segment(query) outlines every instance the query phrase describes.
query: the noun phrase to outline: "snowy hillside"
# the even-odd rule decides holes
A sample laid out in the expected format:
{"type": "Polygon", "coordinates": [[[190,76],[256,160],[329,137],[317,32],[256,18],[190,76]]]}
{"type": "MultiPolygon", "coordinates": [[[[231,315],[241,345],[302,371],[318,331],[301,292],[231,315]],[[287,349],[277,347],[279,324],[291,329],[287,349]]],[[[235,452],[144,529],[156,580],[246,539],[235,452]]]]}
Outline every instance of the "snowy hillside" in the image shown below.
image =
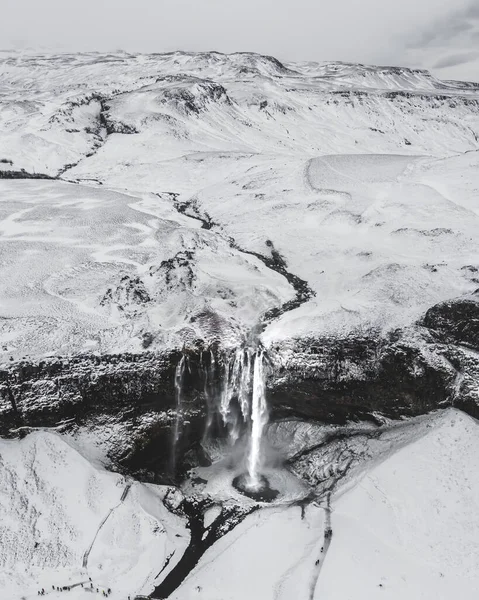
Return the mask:
{"type": "Polygon", "coordinates": [[[139,592],[144,585],[153,581],[164,560],[175,550],[181,550],[181,538],[188,536],[181,521],[163,507],[162,500],[167,490],[154,486],[143,485],[106,471],[80,454],[77,449],[59,436],[46,432],[37,432],[20,441],[0,441],[1,470],[0,503],[2,512],[0,562],[0,589],[4,598],[34,597],[39,589],[46,589],[50,598],[62,598],[62,592],[53,592],[52,587],[74,586],[76,597],[85,597],[83,587],[90,587],[90,577],[101,590],[116,587],[115,599],[139,592]]]}
{"type": "MultiPolygon", "coordinates": [[[[179,52],[167,55],[99,55],[95,54],[44,56],[7,55],[2,62],[0,83],[2,94],[0,117],[3,131],[0,155],[13,163],[10,167],[38,173],[57,174],[102,149],[98,158],[106,175],[106,167],[118,169],[133,162],[150,163],[201,151],[292,154],[368,153],[375,152],[446,155],[478,148],[478,87],[465,84],[441,83],[426,72],[393,68],[373,68],[338,63],[282,66],[276,59],[252,54],[221,55],[217,53],[189,54],[179,52]]],[[[85,164],[81,172],[94,169],[95,161],[85,164]]]]}
{"type": "Polygon", "coordinates": [[[43,588],[53,600],[65,596],[57,587],[70,587],[70,598],[105,597],[122,600],[136,595],[181,600],[409,599],[471,600],[479,595],[478,462],[479,368],[479,84],[442,81],[423,70],[338,63],[287,63],[253,53],[83,54],[1,53],[0,58],[0,561],[0,599],[31,599],[43,588]]]}
{"type": "Polygon", "coordinates": [[[370,440],[365,434],[357,443],[352,438],[343,445],[342,453],[356,456],[358,463],[353,478],[339,485],[331,500],[331,514],[325,507],[309,506],[303,516],[299,507],[265,509],[249,517],[205,559],[172,597],[176,600],[199,598],[211,600],[239,600],[250,598],[289,600],[296,597],[338,600],[350,598],[424,599],[434,597],[451,600],[458,593],[464,598],[473,599],[479,591],[479,527],[475,513],[478,508],[478,482],[474,474],[478,466],[478,423],[460,413],[451,411],[410,425],[405,431],[393,428],[370,440]],[[331,545],[324,541],[323,532],[330,525],[333,530],[331,545]],[[246,569],[250,577],[243,577],[246,569]]]}
{"type": "Polygon", "coordinates": [[[474,473],[478,450],[477,423],[459,413],[447,414],[421,438],[400,450],[370,470],[357,485],[339,498],[333,514],[336,537],[331,547],[314,597],[343,598],[352,596],[374,598],[434,598],[449,599],[459,595],[464,598],[474,598],[479,590],[479,522],[469,511],[477,511],[478,483],[474,473]],[[345,570],[350,574],[348,578],[338,576],[345,570]]]}
{"type": "MultiPolygon", "coordinates": [[[[356,466],[326,502],[304,507],[285,504],[265,506],[249,515],[231,531],[210,548],[171,598],[216,600],[279,599],[327,597],[336,600],[347,598],[431,598],[475,598],[479,590],[479,534],[477,518],[479,492],[476,474],[479,454],[477,422],[457,411],[450,411],[401,426],[385,427],[370,437],[366,428],[359,438],[344,430],[346,437],[340,448],[333,442],[322,458],[340,453],[354,458],[356,466]],[[329,526],[334,531],[330,543],[323,536],[329,526]]],[[[67,597],[82,599],[92,577],[95,597],[101,597],[101,590],[112,588],[111,598],[119,600],[138,593],[150,594],[159,571],[170,572],[190,537],[181,513],[174,514],[179,500],[169,501],[165,488],[138,484],[103,470],[93,459],[81,455],[86,449],[49,432],[37,432],[20,441],[2,442],[1,497],[2,516],[1,590],[11,598],[33,598],[42,587],[53,600],[65,594],[51,590],[51,586],[73,586],[67,597]]],[[[204,522],[213,522],[220,508],[210,508],[204,522]]],[[[322,428],[309,426],[309,436],[322,437],[322,428]]],[[[312,449],[310,464],[318,464],[318,457],[312,449]]],[[[295,469],[306,474],[305,464],[295,469]]],[[[337,467],[336,458],[328,466],[337,467]]],[[[291,423],[284,425],[292,434],[291,423]]]]}
{"type": "Polygon", "coordinates": [[[89,351],[115,352],[180,345],[195,339],[213,339],[221,330],[224,343],[235,343],[239,331],[246,332],[268,312],[295,298],[291,284],[244,250],[268,258],[281,255],[289,271],[310,287],[305,303],[272,325],[265,338],[270,342],[288,337],[410,325],[437,302],[473,292],[478,286],[472,274],[477,262],[477,175],[479,139],[479,86],[439,81],[425,71],[335,63],[281,64],[275,59],[254,54],[176,53],[161,55],[5,55],[0,72],[1,104],[0,166],[6,177],[55,176],[80,184],[2,182],[2,241],[6,285],[0,288],[4,309],[1,339],[4,358],[89,351]]]}

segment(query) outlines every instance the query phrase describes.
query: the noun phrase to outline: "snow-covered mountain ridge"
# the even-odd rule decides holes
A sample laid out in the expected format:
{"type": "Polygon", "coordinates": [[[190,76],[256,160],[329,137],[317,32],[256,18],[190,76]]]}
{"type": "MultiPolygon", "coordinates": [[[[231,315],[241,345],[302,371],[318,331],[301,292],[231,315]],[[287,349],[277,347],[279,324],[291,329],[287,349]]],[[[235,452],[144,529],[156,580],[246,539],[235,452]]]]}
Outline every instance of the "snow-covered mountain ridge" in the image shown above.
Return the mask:
{"type": "Polygon", "coordinates": [[[455,82],[440,82],[425,71],[335,63],[320,64],[312,63],[285,66],[275,59],[254,54],[178,53],[161,55],[107,55],[89,54],[32,56],[17,54],[0,57],[1,121],[4,132],[0,154],[13,162],[12,168],[54,175],[98,150],[109,133],[148,133],[163,136],[163,145],[154,149],[159,160],[195,150],[319,154],[342,152],[400,151],[407,153],[449,154],[477,148],[478,85],[455,82]],[[435,121],[435,136],[423,121],[435,121]]]}

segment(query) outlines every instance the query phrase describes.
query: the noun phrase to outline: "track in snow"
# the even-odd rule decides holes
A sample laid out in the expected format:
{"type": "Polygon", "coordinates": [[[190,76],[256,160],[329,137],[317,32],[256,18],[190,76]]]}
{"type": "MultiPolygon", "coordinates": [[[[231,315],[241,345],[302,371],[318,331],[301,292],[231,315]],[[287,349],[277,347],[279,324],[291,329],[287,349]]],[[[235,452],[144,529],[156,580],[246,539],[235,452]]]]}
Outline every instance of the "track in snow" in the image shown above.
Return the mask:
{"type": "Polygon", "coordinates": [[[331,494],[328,494],[327,502],[327,506],[324,510],[326,516],[323,537],[323,543],[320,555],[315,563],[315,566],[312,575],[309,591],[308,600],[313,600],[314,598],[316,588],[323,565],[332,540],[331,515],[330,498],[331,494]]]}
{"type": "Polygon", "coordinates": [[[91,543],[89,547],[85,552],[83,556],[82,563],[82,568],[87,568],[89,556],[100,531],[107,521],[113,512],[123,503],[127,496],[132,484],[130,481],[125,487],[122,493],[119,503],[111,509],[103,519],[100,524],[91,543]]]}

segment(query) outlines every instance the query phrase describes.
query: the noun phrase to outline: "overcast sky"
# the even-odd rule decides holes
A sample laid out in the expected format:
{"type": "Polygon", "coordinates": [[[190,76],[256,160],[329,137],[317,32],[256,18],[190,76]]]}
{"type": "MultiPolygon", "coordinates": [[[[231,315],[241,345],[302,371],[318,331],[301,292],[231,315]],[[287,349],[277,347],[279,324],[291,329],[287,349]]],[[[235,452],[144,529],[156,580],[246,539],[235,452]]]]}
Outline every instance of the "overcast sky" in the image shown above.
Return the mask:
{"type": "Polygon", "coordinates": [[[479,80],[479,0],[358,0],[200,0],[58,0],[0,0],[0,48],[44,47],[59,50],[115,50],[158,52],[180,49],[187,50],[254,51],[273,55],[283,60],[340,60],[381,64],[400,64],[430,68],[442,76],[479,80]]]}

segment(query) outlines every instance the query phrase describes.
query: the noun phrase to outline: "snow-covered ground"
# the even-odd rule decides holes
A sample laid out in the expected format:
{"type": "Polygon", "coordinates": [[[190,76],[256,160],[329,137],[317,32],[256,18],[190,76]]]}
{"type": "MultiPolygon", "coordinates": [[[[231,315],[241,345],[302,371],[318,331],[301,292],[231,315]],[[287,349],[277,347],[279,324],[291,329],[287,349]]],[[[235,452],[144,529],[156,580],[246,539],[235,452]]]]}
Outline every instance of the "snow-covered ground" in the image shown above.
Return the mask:
{"type": "Polygon", "coordinates": [[[339,496],[334,503],[332,519],[334,532],[333,540],[313,598],[343,599],[352,598],[428,599],[476,598],[479,592],[479,482],[477,476],[479,449],[478,422],[463,414],[450,410],[422,438],[404,447],[365,473],[355,486],[339,496]]]}
{"type": "Polygon", "coordinates": [[[123,600],[151,585],[168,556],[174,551],[180,553],[188,541],[188,533],[181,521],[164,508],[162,501],[167,490],[157,486],[140,484],[108,471],[96,462],[90,462],[68,440],[48,431],[38,431],[21,440],[0,442],[0,504],[2,517],[0,525],[0,597],[10,600],[36,597],[38,590],[45,589],[51,599],[62,598],[66,592],[55,591],[52,587],[74,586],[67,596],[73,599],[86,597],[81,585],[90,588],[92,579],[96,598],[109,588],[113,590],[112,598],[123,600]]]}
{"type": "Polygon", "coordinates": [[[138,197],[106,190],[56,181],[0,181],[0,239],[2,266],[0,338],[3,358],[92,351],[103,352],[142,351],[144,333],[154,332],[154,347],[181,345],[191,337],[214,337],[215,320],[207,316],[217,314],[223,336],[252,328],[263,312],[291,298],[295,292],[283,277],[265,266],[261,261],[230,246],[227,238],[200,228],[200,223],[177,212],[165,198],[146,194],[138,197]]]}
{"type": "Polygon", "coordinates": [[[295,293],[287,281],[244,250],[270,257],[273,248],[283,256],[290,272],[304,279],[317,296],[272,324],[264,339],[270,343],[284,338],[392,328],[411,324],[436,302],[472,292],[478,286],[471,268],[478,268],[479,85],[440,81],[426,71],[336,63],[282,64],[272,58],[254,54],[176,53],[162,55],[104,54],[50,55],[2,54],[0,76],[0,170],[58,175],[77,184],[11,181],[0,183],[0,222],[2,326],[0,337],[3,358],[89,351],[140,351],[220,336],[232,345],[268,311],[292,299],[295,293]]]}
{"type": "MultiPolygon", "coordinates": [[[[199,338],[235,347],[271,309],[280,309],[298,293],[284,273],[301,278],[312,297],[270,322],[262,336],[266,345],[302,337],[340,336],[412,326],[434,303],[472,293],[479,285],[479,86],[440,81],[424,71],[334,63],[287,64],[255,54],[173,53],[165,55],[93,54],[39,56],[1,53],[0,79],[0,362],[57,354],[142,352],[186,345],[199,338]],[[44,174],[55,180],[5,179],[13,175],[23,177],[44,174]]],[[[402,424],[338,429],[288,421],[271,427],[271,439],[294,464],[291,469],[322,497],[304,507],[283,502],[261,507],[209,548],[171,598],[207,600],[324,600],[477,598],[479,594],[479,441],[477,421],[451,410],[402,424]],[[341,442],[316,447],[342,431],[341,442]],[[328,505],[325,488],[338,478],[328,505]]],[[[51,586],[74,586],[67,597],[84,598],[92,577],[94,596],[111,587],[117,600],[152,591],[179,561],[189,539],[186,521],[167,510],[166,488],[137,483],[107,470],[92,442],[115,433],[103,430],[74,438],[40,429],[21,440],[0,442],[0,599],[34,598],[42,587],[52,599],[65,597],[51,586]]],[[[241,502],[222,479],[222,472],[203,489],[218,502],[241,502]]]]}
{"type": "MultiPolygon", "coordinates": [[[[362,456],[345,478],[339,480],[330,497],[303,507],[281,503],[264,505],[208,549],[197,565],[171,597],[177,600],[289,600],[296,597],[333,600],[383,598],[476,598],[479,591],[479,422],[451,409],[397,425],[388,426],[360,442],[353,436],[340,442],[353,453],[361,446],[362,456]],[[333,533],[329,541],[324,532],[331,526],[333,533]]],[[[93,580],[95,597],[101,597],[102,589],[113,589],[111,598],[126,599],[128,595],[149,594],[179,559],[189,540],[186,520],[174,515],[163,504],[167,488],[136,483],[106,470],[71,438],[40,430],[21,440],[1,442],[0,501],[2,513],[0,566],[2,596],[11,600],[36,597],[43,586],[51,599],[64,597],[50,586],[72,586],[83,583],[86,588],[93,580]],[[175,551],[162,575],[159,574],[167,559],[175,551]]],[[[323,435],[320,426],[296,424],[304,434],[306,426],[311,443],[323,435]]],[[[85,598],[80,584],[68,592],[68,598],[85,598]]],[[[217,513],[206,517],[206,527],[217,513]]]]}
{"type": "MultiPolygon", "coordinates": [[[[294,597],[362,600],[373,597],[428,599],[476,598],[479,591],[479,481],[479,422],[456,410],[451,409],[378,429],[370,426],[334,428],[293,421],[276,425],[269,434],[279,447],[287,443],[291,455],[300,450],[306,453],[295,468],[296,476],[303,474],[305,484],[327,477],[337,481],[329,495],[322,494],[318,503],[309,499],[303,507],[280,500],[255,511],[208,549],[171,598],[217,600],[289,600],[294,597]],[[316,449],[334,430],[341,435],[322,449],[316,449]],[[342,473],[336,457],[345,456],[350,469],[342,473]],[[329,526],[334,531],[330,539],[325,535],[329,526]]],[[[94,598],[111,587],[112,598],[125,599],[128,595],[149,594],[176,565],[190,540],[185,518],[171,514],[171,506],[177,506],[182,497],[164,504],[169,488],[138,483],[104,469],[100,456],[85,439],[39,430],[20,440],[0,442],[0,506],[2,513],[0,528],[0,591],[9,600],[34,598],[43,587],[52,599],[64,597],[51,586],[72,586],[68,598],[85,598],[84,589],[93,583],[94,598]]],[[[218,480],[230,481],[234,472],[217,467],[215,477],[202,493],[218,502],[251,505],[253,501],[226,494],[228,483],[217,493],[218,480]]],[[[205,528],[217,517],[214,507],[205,514],[205,528]]]]}
{"type": "Polygon", "coordinates": [[[238,527],[209,550],[197,567],[172,597],[177,600],[203,599],[208,600],[280,599],[303,598],[335,600],[381,598],[395,599],[476,598],[479,591],[479,482],[476,474],[479,467],[479,423],[459,411],[449,410],[409,425],[406,434],[401,426],[369,442],[372,458],[365,459],[346,483],[340,484],[331,498],[330,522],[325,506],[308,505],[303,514],[300,507],[265,508],[251,515],[238,527]],[[324,533],[329,524],[334,532],[327,548],[324,533]],[[376,454],[375,445],[387,446],[389,451],[376,454]]]}
{"type": "Polygon", "coordinates": [[[298,597],[308,598],[309,589],[314,578],[316,560],[321,557],[321,549],[325,524],[325,515],[323,509],[311,505],[306,508],[303,517],[301,507],[265,508],[252,514],[230,534],[224,537],[208,552],[195,570],[179,589],[171,598],[175,600],[197,599],[206,600],[242,600],[246,598],[267,600],[276,598],[286,600],[298,597]]]}
{"type": "Polygon", "coordinates": [[[291,284],[242,248],[270,257],[269,239],[286,260],[289,271],[305,280],[317,296],[272,323],[264,335],[267,343],[305,335],[331,335],[371,329],[386,330],[411,324],[435,303],[473,292],[477,287],[479,213],[477,203],[479,152],[454,157],[441,159],[395,155],[335,155],[311,159],[256,155],[197,155],[160,163],[146,176],[127,174],[106,179],[111,188],[119,190],[133,181],[135,191],[109,191],[102,186],[75,185],[61,182],[1,181],[0,243],[4,259],[0,270],[3,274],[1,343],[4,358],[87,351],[142,351],[144,335],[151,332],[154,348],[179,345],[197,337],[211,338],[221,332],[223,340],[233,339],[256,324],[264,312],[294,297],[291,284]],[[195,217],[192,204],[203,219],[207,213],[216,224],[212,229],[201,229],[201,221],[175,211],[173,203],[191,206],[185,211],[195,217]],[[180,194],[174,202],[168,194],[153,195],[153,189],[180,194]],[[231,247],[231,237],[239,247],[231,247]]]}

